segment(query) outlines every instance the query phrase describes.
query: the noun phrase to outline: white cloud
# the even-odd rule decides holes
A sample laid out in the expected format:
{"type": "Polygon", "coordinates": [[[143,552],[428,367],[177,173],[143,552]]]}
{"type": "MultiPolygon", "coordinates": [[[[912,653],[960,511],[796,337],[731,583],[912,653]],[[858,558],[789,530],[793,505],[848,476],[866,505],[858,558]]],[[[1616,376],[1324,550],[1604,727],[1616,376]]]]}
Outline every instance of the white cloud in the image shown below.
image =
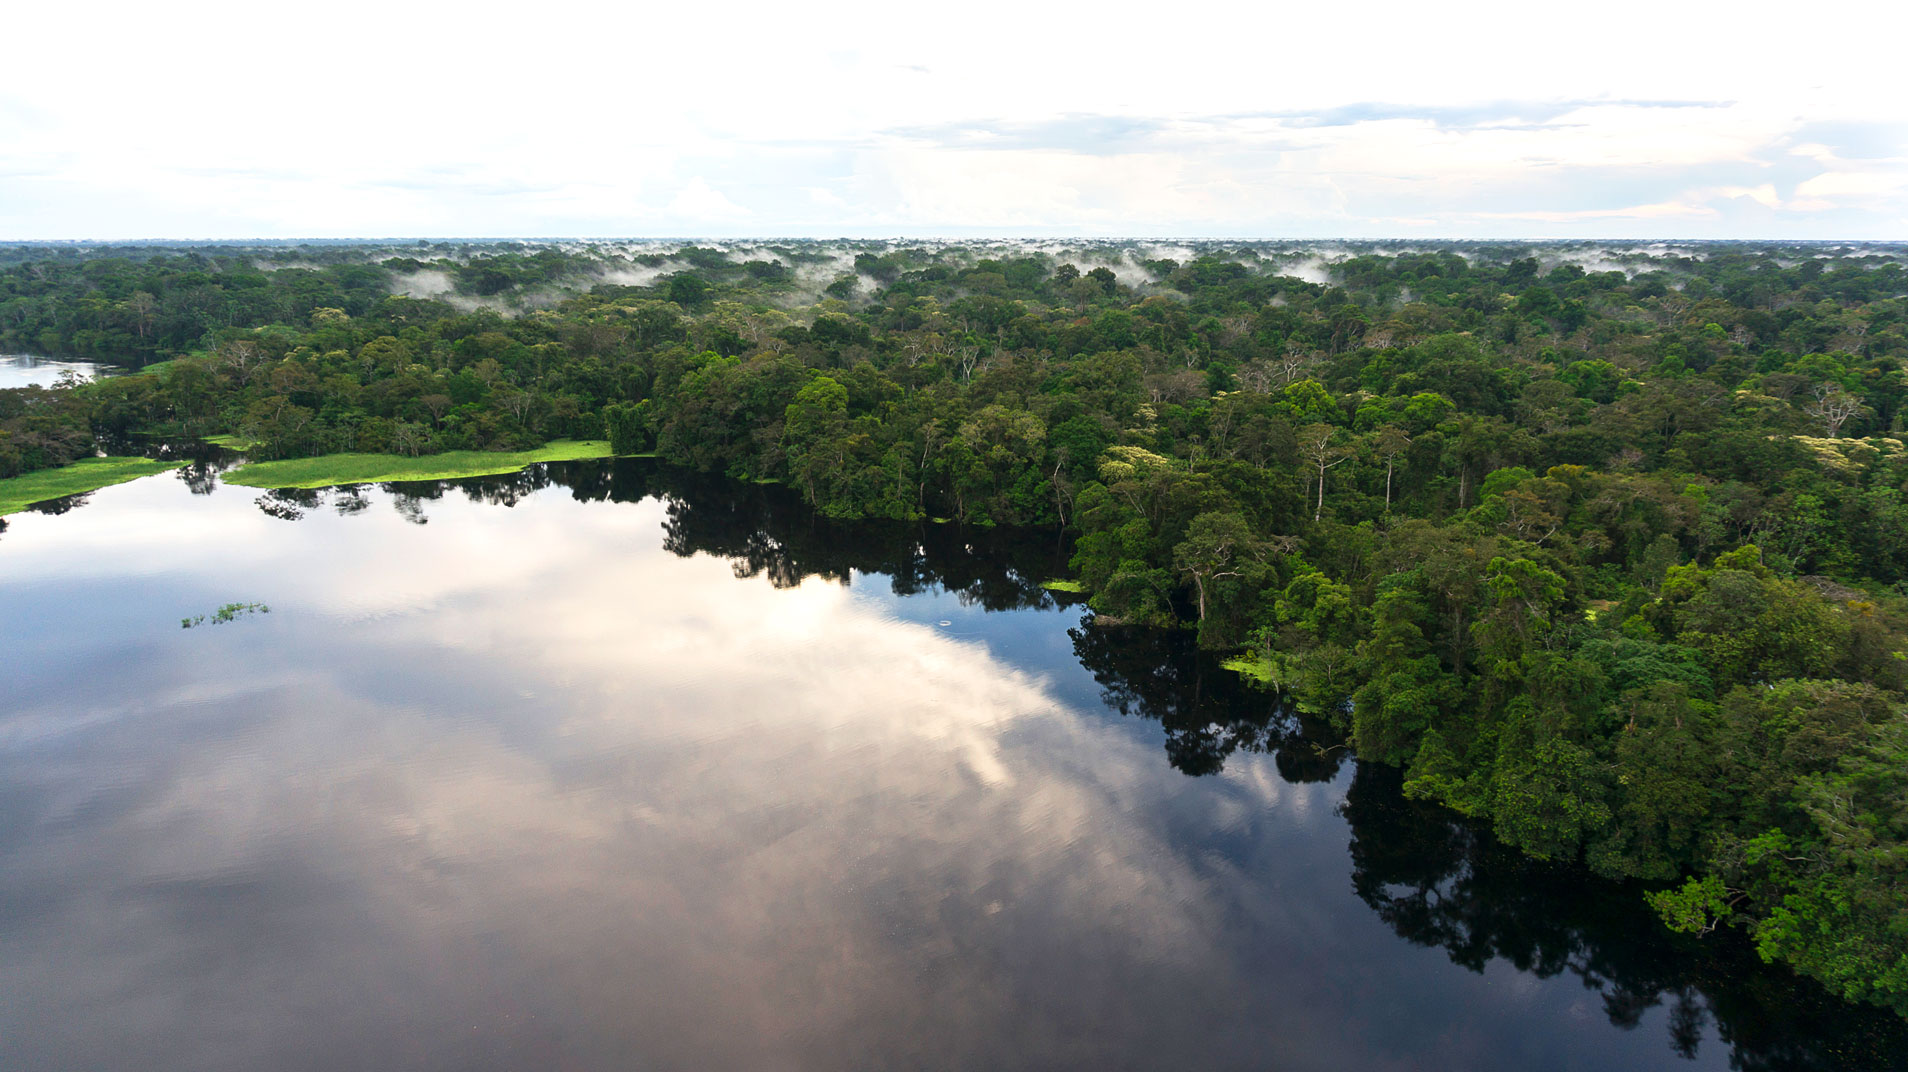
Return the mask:
{"type": "Polygon", "coordinates": [[[1849,170],[1826,172],[1802,183],[1796,189],[1797,196],[1808,198],[1865,197],[1897,195],[1908,182],[1908,171],[1896,169],[1888,171],[1873,170],[1859,171],[1849,170]]]}
{"type": "Polygon", "coordinates": [[[749,210],[738,205],[699,177],[690,181],[670,202],[669,212],[686,219],[725,222],[752,215],[749,210]]]}
{"type": "Polygon", "coordinates": [[[1898,103],[1890,51],[1908,17],[1840,0],[1783,23],[1625,0],[1582,14],[1493,2],[1452,13],[1394,2],[1371,8],[1353,45],[1335,11],[1105,4],[1094,15],[982,0],[951,20],[934,10],[847,3],[825,21],[789,6],[741,2],[719,16],[557,1],[529,14],[507,5],[394,5],[342,0],[320,12],[187,0],[161,8],[117,2],[83,10],[40,4],[9,16],[20,49],[0,98],[0,237],[442,234],[923,233],[1000,229],[1061,233],[1314,234],[1465,233],[1476,218],[1623,227],[1648,218],[1804,234],[1905,237],[1901,157],[1898,103]],[[1755,190],[1740,210],[1705,212],[1692,191],[1755,190]],[[1792,169],[1812,159],[1837,175],[1798,195],[1792,169]],[[1668,64],[1644,42],[1696,42],[1668,64]],[[1637,206],[1694,205],[1697,212],[1638,214],[1637,206]],[[1837,149],[1837,132],[1865,141],[1861,155],[1837,149]],[[1055,63],[1055,42],[1093,64],[1055,63]]]}

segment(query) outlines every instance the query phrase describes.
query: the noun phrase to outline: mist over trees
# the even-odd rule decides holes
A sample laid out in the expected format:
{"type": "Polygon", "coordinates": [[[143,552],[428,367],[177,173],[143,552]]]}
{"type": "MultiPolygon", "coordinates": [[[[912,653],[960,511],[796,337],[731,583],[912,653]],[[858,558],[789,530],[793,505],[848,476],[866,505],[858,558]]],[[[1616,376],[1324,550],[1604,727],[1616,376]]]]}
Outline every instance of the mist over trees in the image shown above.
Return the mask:
{"type": "Polygon", "coordinates": [[[1239,654],[1309,716],[1336,725],[1361,757],[1401,767],[1405,793],[1477,817],[1521,852],[1648,884],[1667,923],[1692,932],[1743,925],[1764,955],[1790,963],[1842,995],[1908,1012],[1908,592],[1908,463],[1902,440],[1908,349],[1908,249],[1734,244],[1670,247],[1463,244],[941,244],[787,242],[689,246],[648,243],[156,248],[22,247],[0,251],[0,342],[9,350],[110,360],[141,370],[81,386],[0,391],[0,477],[48,467],[154,436],[242,435],[260,458],[532,447],[552,438],[596,438],[697,471],[785,483],[825,516],[1060,529],[1100,625],[1186,627],[1203,647],[1239,654]]]}

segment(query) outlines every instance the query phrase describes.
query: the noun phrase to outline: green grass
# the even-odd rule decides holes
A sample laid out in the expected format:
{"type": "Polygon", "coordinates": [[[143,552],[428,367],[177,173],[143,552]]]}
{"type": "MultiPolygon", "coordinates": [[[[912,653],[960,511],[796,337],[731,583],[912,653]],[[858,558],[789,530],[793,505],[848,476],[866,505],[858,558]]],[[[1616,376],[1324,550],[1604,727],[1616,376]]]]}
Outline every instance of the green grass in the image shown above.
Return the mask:
{"type": "Polygon", "coordinates": [[[178,468],[186,463],[182,461],[159,461],[135,457],[88,458],[61,468],[41,470],[15,477],[0,480],[0,516],[19,512],[31,504],[91,491],[178,468]]]}
{"type": "Polygon", "coordinates": [[[262,603],[231,603],[223,605],[209,617],[203,614],[181,619],[181,628],[190,629],[208,624],[215,625],[226,624],[252,614],[270,614],[270,607],[262,603]]]}
{"type": "Polygon", "coordinates": [[[242,435],[232,434],[202,436],[203,442],[237,451],[246,451],[257,445],[257,441],[242,435]]]}
{"type": "Polygon", "coordinates": [[[250,463],[220,477],[225,484],[257,488],[317,488],[348,484],[416,480],[439,480],[514,473],[536,463],[607,458],[612,456],[607,441],[557,440],[533,451],[507,452],[461,451],[416,457],[351,453],[250,463]]]}
{"type": "Polygon", "coordinates": [[[1264,656],[1256,654],[1246,654],[1224,660],[1221,664],[1223,668],[1237,672],[1250,679],[1266,684],[1272,683],[1272,664],[1264,656]]]}
{"type": "Polygon", "coordinates": [[[1086,589],[1083,583],[1075,580],[1056,579],[1042,582],[1041,587],[1046,590],[1073,593],[1084,593],[1086,589]]]}

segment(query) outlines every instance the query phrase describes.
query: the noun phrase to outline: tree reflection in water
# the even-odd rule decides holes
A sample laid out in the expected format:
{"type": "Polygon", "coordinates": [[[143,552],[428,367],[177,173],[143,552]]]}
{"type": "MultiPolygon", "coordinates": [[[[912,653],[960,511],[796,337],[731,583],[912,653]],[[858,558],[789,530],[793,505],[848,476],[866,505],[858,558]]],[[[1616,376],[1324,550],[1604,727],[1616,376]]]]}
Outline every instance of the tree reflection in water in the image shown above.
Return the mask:
{"type": "Polygon", "coordinates": [[[1328,743],[1329,733],[1324,725],[1298,715],[1271,692],[1249,687],[1241,675],[1223,668],[1211,654],[1197,650],[1190,632],[1120,626],[1108,628],[1085,624],[1070,631],[1076,656],[1102,687],[1102,701],[1122,714],[1159,720],[1165,732],[1165,751],[1172,766],[1192,777],[1221,772],[1227,757],[1237,751],[1271,754],[1282,777],[1289,782],[1325,782],[1335,777],[1346,755],[1342,744],[1328,743]]]}
{"type": "Polygon", "coordinates": [[[1693,1058],[1706,1023],[1713,1019],[1721,1038],[1732,1047],[1731,1066],[1746,1069],[1899,1069],[1908,1051],[1908,1026],[1883,1010],[1846,1004],[1782,967],[1761,964],[1740,934],[1725,931],[1700,940],[1667,933],[1643,906],[1640,886],[1596,879],[1580,868],[1541,863],[1497,843],[1486,831],[1439,807],[1405,799],[1398,769],[1359,762],[1340,810],[1351,826],[1352,881],[1359,896],[1402,937],[1417,944],[1445,949],[1453,962],[1479,972],[1495,957],[1541,977],[1570,971],[1599,996],[1611,1024],[1633,1029],[1648,1009],[1668,1004],[1671,1049],[1693,1058]]]}
{"type": "Polygon", "coordinates": [[[1731,931],[1700,940],[1667,933],[1643,903],[1641,886],[1600,880],[1580,868],[1545,864],[1498,844],[1487,831],[1446,809],[1405,799],[1397,768],[1353,761],[1327,725],[1294,715],[1274,694],[1251,687],[1193,645],[1190,633],[1087,625],[1072,630],[1075,652],[1101,685],[1106,703],[1123,714],[1160,722],[1169,763],[1189,776],[1216,774],[1234,752],[1272,753],[1280,776],[1290,782],[1331,781],[1348,761],[1353,769],[1339,813],[1349,823],[1353,889],[1399,936],[1415,944],[1443,949],[1453,962],[1479,974],[1496,958],[1542,978],[1570,971],[1599,996],[1611,1024],[1633,1030],[1651,1008],[1668,1005],[1669,1045],[1679,1055],[1693,1058],[1710,1021],[1731,1049],[1731,1067],[1753,1070],[1816,1069],[1900,1069],[1908,1058],[1908,1026],[1882,1010],[1846,1004],[1784,968],[1761,964],[1742,936],[1731,931]]]}
{"type": "MultiPolygon", "coordinates": [[[[1761,964],[1738,933],[1720,933],[1701,940],[1668,934],[1644,907],[1640,887],[1598,880],[1580,868],[1539,863],[1497,844],[1487,831],[1444,809],[1407,800],[1394,768],[1354,761],[1328,725],[1299,715],[1272,693],[1254,688],[1195,647],[1190,632],[1082,625],[1070,631],[1076,657],[1100,685],[1105,704],[1125,715],[1159,722],[1168,763],[1189,776],[1218,775],[1235,752],[1270,754],[1281,778],[1298,784],[1347,780],[1339,813],[1348,824],[1352,889],[1395,933],[1416,945],[1442,949],[1453,962],[1480,974],[1496,959],[1543,978],[1569,972],[1597,994],[1611,1024],[1633,1030],[1651,1009],[1666,1007],[1670,1049],[1693,1058],[1711,1023],[1730,1050],[1731,1067],[1754,1070],[1903,1068],[1908,1026],[1884,1011],[1845,1004],[1783,968],[1761,964]]],[[[886,575],[898,595],[942,589],[989,610],[1049,607],[1078,599],[1042,590],[1040,581],[1065,573],[1065,549],[1049,534],[966,529],[951,525],[833,523],[815,516],[785,489],[742,485],[635,460],[539,465],[509,476],[389,485],[398,511],[416,524],[428,522],[428,504],[453,493],[508,508],[543,487],[563,486],[578,500],[632,502],[658,496],[666,506],[665,548],[678,555],[708,554],[729,560],[737,578],[760,577],[781,588],[819,577],[848,585],[856,573],[886,575]]],[[[271,493],[258,499],[261,510],[291,521],[326,503],[347,516],[368,506],[359,488],[271,493]]]]}

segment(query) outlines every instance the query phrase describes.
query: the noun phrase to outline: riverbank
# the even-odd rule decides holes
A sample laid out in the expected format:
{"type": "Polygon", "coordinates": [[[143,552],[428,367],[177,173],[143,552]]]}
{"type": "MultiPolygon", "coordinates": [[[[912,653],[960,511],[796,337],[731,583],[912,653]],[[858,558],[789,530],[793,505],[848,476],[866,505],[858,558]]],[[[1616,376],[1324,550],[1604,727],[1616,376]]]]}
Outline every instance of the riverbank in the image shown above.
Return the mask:
{"type": "Polygon", "coordinates": [[[535,450],[514,452],[458,451],[415,457],[394,455],[349,453],[249,463],[221,476],[222,482],[239,486],[270,489],[294,488],[307,489],[349,484],[415,480],[437,480],[509,474],[541,462],[605,459],[613,456],[606,440],[557,440],[535,450]]]}
{"type": "Polygon", "coordinates": [[[64,467],[40,470],[14,477],[0,480],[0,516],[19,512],[34,504],[92,491],[178,468],[186,462],[174,460],[163,461],[136,457],[108,457],[85,459],[64,467]]]}

